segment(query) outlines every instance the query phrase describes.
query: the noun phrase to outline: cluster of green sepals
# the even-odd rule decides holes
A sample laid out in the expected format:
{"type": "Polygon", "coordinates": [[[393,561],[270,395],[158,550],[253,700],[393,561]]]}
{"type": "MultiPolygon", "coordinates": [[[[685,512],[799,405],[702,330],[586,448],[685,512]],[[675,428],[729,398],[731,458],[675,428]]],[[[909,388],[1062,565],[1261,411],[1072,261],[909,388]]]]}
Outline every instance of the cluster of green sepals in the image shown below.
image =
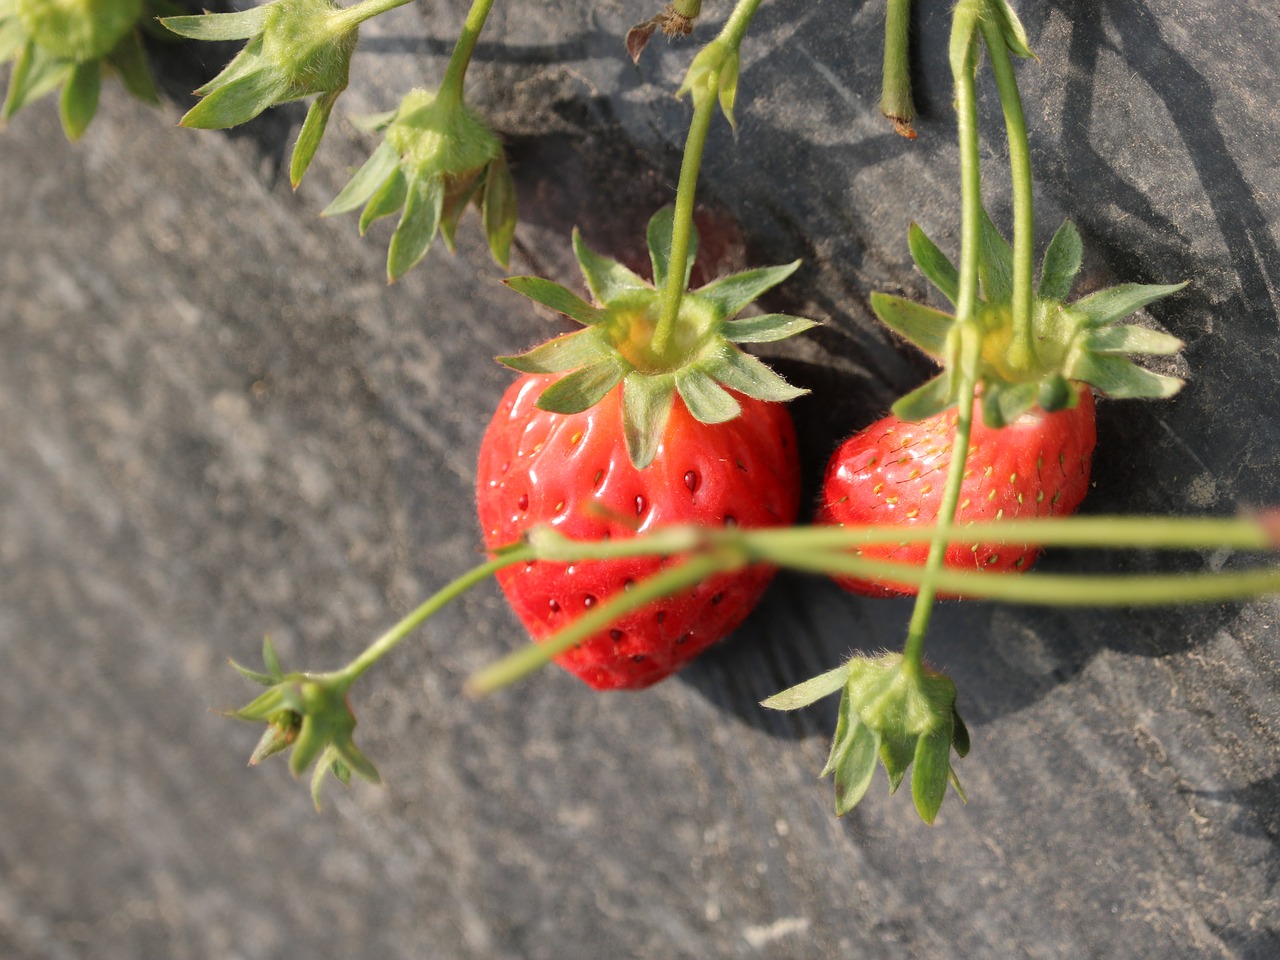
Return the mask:
{"type": "MultiPolygon", "coordinates": [[[[506,365],[526,373],[565,374],[540,394],[539,408],[566,415],[589,409],[621,383],[623,391],[624,432],[630,458],[637,469],[647,466],[656,455],[676,394],[698,421],[712,425],[734,419],[742,409],[730,390],[764,401],[783,402],[804,394],[738,345],[778,341],[816,326],[814,321],[778,313],[734,319],[741,310],[796,271],[800,262],[745,271],[720,278],[682,296],[673,336],[665,351],[655,353],[651,335],[658,322],[663,289],[669,279],[673,208],[663,208],[650,220],[646,236],[654,275],[651,283],[618,262],[591,251],[575,230],[572,244],[593,304],[557,283],[536,277],[513,277],[506,281],[513,289],[583,325],[585,329],[556,338],[524,354],[499,358],[506,365]]],[[[696,255],[696,231],[681,273],[686,288],[696,255]]]]}
{"type": "MultiPolygon", "coordinates": [[[[982,290],[977,312],[983,343],[978,379],[982,389],[984,422],[992,428],[1008,424],[1037,406],[1049,413],[1075,404],[1078,395],[1069,382],[1088,383],[1110,398],[1170,398],[1184,383],[1178,378],[1152,372],[1130,361],[1128,356],[1163,356],[1177,353],[1184,345],[1175,337],[1146,326],[1118,324],[1120,320],[1156,300],[1182,289],[1186,284],[1121,284],[1067,303],[1082,262],[1082,242],[1078,231],[1069,220],[1063,223],[1046,249],[1031,316],[1034,359],[1021,367],[1011,363],[1008,347],[1012,334],[1012,248],[984,211],[981,222],[981,245],[978,264],[982,290]]],[[[938,413],[957,402],[958,339],[955,316],[900,297],[874,292],[871,307],[882,322],[943,365],[942,373],[896,402],[893,413],[905,420],[920,420],[938,413]]],[[[956,267],[915,223],[909,231],[910,252],[918,268],[954,305],[958,300],[959,276],[956,267]]]]}
{"type": "Polygon", "coordinates": [[[163,32],[153,26],[155,16],[171,9],[168,0],[0,0],[0,64],[14,62],[0,115],[6,121],[25,105],[59,89],[59,112],[66,137],[74,141],[82,136],[96,112],[104,74],[116,74],[130,94],[148,103],[160,102],[142,46],[141,31],[163,32]]]}

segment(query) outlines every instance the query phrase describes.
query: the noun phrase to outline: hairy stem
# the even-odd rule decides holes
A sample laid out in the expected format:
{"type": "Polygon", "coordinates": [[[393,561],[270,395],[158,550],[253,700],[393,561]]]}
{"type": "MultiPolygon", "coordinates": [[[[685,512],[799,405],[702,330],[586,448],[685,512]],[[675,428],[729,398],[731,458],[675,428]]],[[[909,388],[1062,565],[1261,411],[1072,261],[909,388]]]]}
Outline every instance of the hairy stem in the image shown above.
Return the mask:
{"type": "Polygon", "coordinates": [[[916,135],[911,124],[915,114],[909,67],[909,33],[911,0],[887,0],[881,108],[884,115],[891,120],[899,133],[913,139],[916,135]]]}
{"type": "Polygon", "coordinates": [[[474,0],[466,17],[462,31],[456,43],[438,93],[438,97],[448,97],[460,104],[463,99],[463,90],[465,75],[478,40],[493,4],[495,0],[474,0]]]}

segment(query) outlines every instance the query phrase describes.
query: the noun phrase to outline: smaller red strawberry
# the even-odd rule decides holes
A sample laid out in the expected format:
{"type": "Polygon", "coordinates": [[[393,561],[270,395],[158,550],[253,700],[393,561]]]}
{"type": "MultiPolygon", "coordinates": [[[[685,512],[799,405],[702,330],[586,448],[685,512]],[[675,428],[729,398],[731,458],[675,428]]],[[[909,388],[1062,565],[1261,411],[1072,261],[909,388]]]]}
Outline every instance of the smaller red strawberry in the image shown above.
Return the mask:
{"type": "MultiPolygon", "coordinates": [[[[979,421],[980,400],[976,402],[975,422],[955,521],[959,528],[976,521],[1069,515],[1077,509],[1088,488],[1092,453],[1096,442],[1095,407],[1090,389],[1079,388],[1077,405],[1051,414],[1038,409],[999,429],[989,428],[979,421]]],[[[890,414],[844,441],[827,466],[816,523],[841,526],[893,523],[908,527],[932,525],[936,519],[951,458],[957,415],[953,408],[913,424],[890,414]]],[[[944,562],[950,569],[1007,572],[1026,570],[1040,550],[1034,546],[956,544],[948,545],[944,562]]],[[[867,547],[858,552],[865,557],[923,565],[929,550],[928,542],[867,547]]],[[[841,577],[837,582],[847,590],[871,596],[911,595],[917,592],[913,586],[841,577]]]]}

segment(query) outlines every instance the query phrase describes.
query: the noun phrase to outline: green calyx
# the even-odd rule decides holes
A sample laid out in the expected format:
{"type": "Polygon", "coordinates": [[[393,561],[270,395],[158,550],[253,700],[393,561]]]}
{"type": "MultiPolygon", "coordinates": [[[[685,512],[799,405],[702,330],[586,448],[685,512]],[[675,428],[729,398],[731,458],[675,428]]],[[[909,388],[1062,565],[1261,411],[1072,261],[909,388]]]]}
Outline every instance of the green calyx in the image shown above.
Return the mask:
{"type": "Polygon", "coordinates": [[[762,702],[765,707],[781,710],[799,709],[837,691],[842,691],[836,731],[822,776],[834,775],[837,816],[847,813],[865,796],[878,763],[886,767],[891,793],[896,792],[911,767],[911,791],[918,814],[927,823],[933,824],[950,784],[962,799],[966,798],[950,761],[952,749],[963,759],[970,747],[968,732],[956,708],[956,688],[948,676],[923,668],[914,668],[899,654],[886,654],[879,657],[856,657],[835,669],[782,692],[762,702]]]}
{"type": "Polygon", "coordinates": [[[331,772],[344,784],[349,782],[352,771],[373,784],[380,781],[375,767],[352,741],[356,720],[345,698],[349,681],[342,677],[301,673],[284,673],[269,638],[264,640],[263,655],[266,673],[254,671],[232,661],[232,666],[243,676],[269,689],[244,707],[229,714],[235,718],[267,724],[267,728],[250,758],[250,764],[255,764],[271,756],[292,748],[289,765],[292,774],[299,776],[315,763],[311,792],[317,808],[325,772],[331,772]]]}
{"type": "MultiPolygon", "coordinates": [[[[1126,284],[1109,288],[1070,303],[1065,302],[1082,263],[1082,243],[1073,223],[1065,220],[1046,250],[1030,319],[1034,356],[1017,358],[1013,352],[1012,249],[984,211],[979,266],[982,295],[978,302],[977,318],[981,336],[981,358],[978,379],[982,389],[984,422],[997,428],[1038,406],[1049,412],[1075,404],[1078,395],[1069,383],[1088,383],[1111,398],[1166,398],[1178,392],[1183,380],[1147,370],[1127,358],[1135,356],[1165,356],[1177,353],[1183,345],[1176,337],[1144,326],[1119,324],[1120,320],[1154,301],[1182,289],[1186,283],[1167,285],[1126,284]]],[[[870,302],[880,320],[943,365],[943,373],[895,403],[894,413],[905,420],[920,420],[945,410],[956,402],[955,368],[961,332],[953,315],[898,297],[876,292],[870,302]]],[[[954,305],[959,295],[958,269],[914,223],[909,234],[910,253],[920,270],[954,305]]]]}
{"type": "MultiPolygon", "coordinates": [[[[574,250],[594,304],[558,284],[536,277],[514,277],[506,282],[516,291],[575,320],[586,328],[550,341],[524,354],[498,358],[505,365],[525,373],[566,374],[546,389],[538,401],[539,408],[568,415],[593,407],[620,383],[623,387],[624,431],[631,460],[637,468],[647,467],[656,454],[676,394],[698,421],[711,424],[732,420],[742,409],[730,390],[764,401],[784,402],[808,392],[793,386],[738,345],[780,340],[816,326],[815,321],[779,314],[733,319],[742,309],[797,270],[799,262],[737,273],[711,282],[682,296],[674,333],[661,353],[653,348],[651,337],[661,312],[661,291],[669,277],[673,210],[667,206],[650,220],[647,237],[653,269],[652,284],[621,264],[591,251],[575,230],[574,250]]],[[[696,237],[682,269],[686,287],[696,254],[696,237]]]]}
{"type": "Polygon", "coordinates": [[[14,5],[18,18],[30,38],[55,57],[78,62],[101,58],[111,51],[137,23],[142,14],[143,0],[15,0],[14,5]]]}
{"type": "Polygon", "coordinates": [[[371,127],[384,133],[381,144],[321,215],[328,216],[349,212],[363,205],[359,226],[362,234],[379,218],[403,211],[390,243],[387,266],[389,280],[396,280],[422,259],[438,231],[452,252],[457,222],[470,203],[478,205],[493,258],[506,268],[517,219],[516,189],[497,136],[458,98],[419,89],[406,94],[397,110],[374,119],[371,127]]]}

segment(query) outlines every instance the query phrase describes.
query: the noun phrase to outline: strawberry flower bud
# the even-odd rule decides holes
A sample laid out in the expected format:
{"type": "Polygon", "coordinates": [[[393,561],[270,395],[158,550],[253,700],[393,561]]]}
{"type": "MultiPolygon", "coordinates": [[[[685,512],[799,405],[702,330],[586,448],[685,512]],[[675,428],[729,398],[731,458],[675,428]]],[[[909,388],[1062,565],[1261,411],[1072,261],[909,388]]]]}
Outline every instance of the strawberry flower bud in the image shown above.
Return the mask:
{"type": "Polygon", "coordinates": [[[374,128],[383,131],[383,141],[321,215],[328,216],[349,212],[363,205],[359,225],[362,235],[375,220],[402,211],[390,243],[387,262],[388,280],[395,281],[423,258],[438,230],[452,251],[457,220],[473,200],[480,208],[492,255],[505,268],[516,221],[515,188],[497,136],[456,96],[419,89],[409,92],[395,111],[380,118],[374,128]]]}

